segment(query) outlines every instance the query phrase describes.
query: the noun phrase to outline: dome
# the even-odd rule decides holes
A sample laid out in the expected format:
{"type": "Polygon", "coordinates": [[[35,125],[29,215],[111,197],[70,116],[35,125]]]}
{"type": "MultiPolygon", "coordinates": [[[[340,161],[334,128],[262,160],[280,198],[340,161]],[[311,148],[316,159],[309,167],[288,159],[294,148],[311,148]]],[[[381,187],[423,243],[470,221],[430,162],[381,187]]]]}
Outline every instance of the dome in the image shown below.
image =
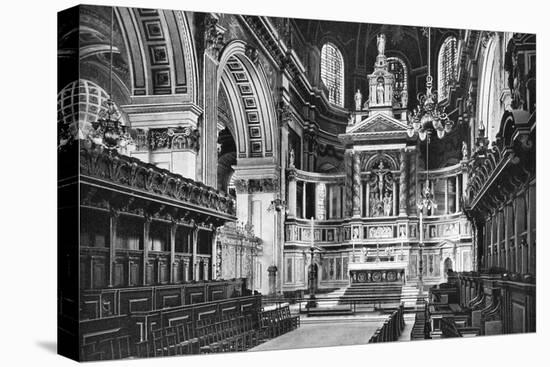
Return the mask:
{"type": "Polygon", "coordinates": [[[67,84],[58,94],[57,98],[58,108],[58,121],[68,125],[78,122],[78,125],[83,125],[97,121],[101,112],[106,110],[105,101],[109,99],[108,93],[102,88],[96,84],[88,80],[82,79],[67,84]]]}

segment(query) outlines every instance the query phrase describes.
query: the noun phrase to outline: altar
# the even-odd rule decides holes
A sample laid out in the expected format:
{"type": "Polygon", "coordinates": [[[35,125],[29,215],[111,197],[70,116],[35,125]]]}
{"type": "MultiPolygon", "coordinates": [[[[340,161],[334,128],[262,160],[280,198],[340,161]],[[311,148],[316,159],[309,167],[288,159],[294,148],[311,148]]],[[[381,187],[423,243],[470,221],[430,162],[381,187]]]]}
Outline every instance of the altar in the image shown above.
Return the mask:
{"type": "Polygon", "coordinates": [[[348,268],[349,274],[350,284],[361,283],[392,283],[405,284],[405,271],[408,264],[404,261],[368,261],[364,262],[350,263],[348,268]]]}

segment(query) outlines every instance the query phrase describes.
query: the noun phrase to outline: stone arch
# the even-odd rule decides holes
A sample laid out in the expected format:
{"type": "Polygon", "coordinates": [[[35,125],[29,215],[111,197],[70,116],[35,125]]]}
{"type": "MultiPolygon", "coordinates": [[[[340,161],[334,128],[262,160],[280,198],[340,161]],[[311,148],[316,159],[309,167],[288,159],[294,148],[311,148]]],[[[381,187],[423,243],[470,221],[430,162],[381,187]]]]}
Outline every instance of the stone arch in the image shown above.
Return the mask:
{"type": "Polygon", "coordinates": [[[373,155],[366,160],[362,167],[362,171],[370,171],[378,167],[374,167],[377,165],[379,161],[383,161],[385,165],[388,165],[390,170],[397,170],[399,166],[395,159],[390,155],[386,153],[379,153],[373,155]]]}
{"type": "Polygon", "coordinates": [[[115,7],[115,12],[127,52],[127,56],[131,77],[131,93],[132,97],[157,95],[161,96],[169,94],[181,96],[184,102],[198,103],[198,70],[196,54],[192,34],[186,13],[182,11],[115,7]]]}
{"type": "Polygon", "coordinates": [[[278,138],[276,126],[277,118],[274,99],[267,82],[265,73],[260,65],[256,65],[247,55],[250,49],[243,41],[237,40],[228,44],[224,49],[220,59],[217,76],[218,89],[223,88],[232,111],[237,149],[237,160],[245,158],[269,158],[272,163],[278,160],[277,142],[278,138]]]}

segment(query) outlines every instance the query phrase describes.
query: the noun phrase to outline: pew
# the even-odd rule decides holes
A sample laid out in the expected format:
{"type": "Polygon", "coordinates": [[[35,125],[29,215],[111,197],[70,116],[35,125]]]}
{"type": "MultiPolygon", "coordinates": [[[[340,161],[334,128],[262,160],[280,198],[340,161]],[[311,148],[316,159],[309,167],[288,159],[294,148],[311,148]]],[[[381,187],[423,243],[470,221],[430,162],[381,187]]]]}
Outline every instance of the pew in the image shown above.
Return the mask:
{"type": "Polygon", "coordinates": [[[397,341],[403,330],[405,325],[404,318],[404,304],[402,303],[397,310],[393,311],[390,315],[384,322],[382,326],[378,328],[370,338],[368,343],[375,343],[384,342],[397,341]]]}

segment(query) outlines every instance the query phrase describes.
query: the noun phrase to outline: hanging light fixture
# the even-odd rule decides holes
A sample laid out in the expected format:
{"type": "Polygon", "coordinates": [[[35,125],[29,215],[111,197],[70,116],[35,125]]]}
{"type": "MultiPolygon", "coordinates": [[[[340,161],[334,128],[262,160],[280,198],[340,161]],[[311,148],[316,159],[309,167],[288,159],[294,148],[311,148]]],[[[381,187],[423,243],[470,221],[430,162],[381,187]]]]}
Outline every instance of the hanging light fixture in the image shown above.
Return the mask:
{"type": "Polygon", "coordinates": [[[102,103],[103,108],[98,115],[98,120],[92,123],[93,130],[89,134],[90,140],[95,144],[109,150],[125,150],[130,151],[135,149],[135,144],[129,132],[124,124],[119,120],[122,116],[112,98],[113,61],[113,39],[114,17],[114,7],[111,7],[110,30],[109,89],[109,98],[102,103]]]}
{"type": "Polygon", "coordinates": [[[428,27],[427,33],[428,39],[428,74],[426,78],[426,93],[418,93],[417,97],[419,104],[410,114],[407,130],[409,137],[413,137],[416,132],[423,142],[429,134],[427,133],[434,131],[440,139],[444,137],[446,133],[450,132],[454,126],[454,122],[449,119],[444,107],[438,103],[437,92],[432,91],[433,85],[433,79],[431,75],[431,28],[428,27]]]}

